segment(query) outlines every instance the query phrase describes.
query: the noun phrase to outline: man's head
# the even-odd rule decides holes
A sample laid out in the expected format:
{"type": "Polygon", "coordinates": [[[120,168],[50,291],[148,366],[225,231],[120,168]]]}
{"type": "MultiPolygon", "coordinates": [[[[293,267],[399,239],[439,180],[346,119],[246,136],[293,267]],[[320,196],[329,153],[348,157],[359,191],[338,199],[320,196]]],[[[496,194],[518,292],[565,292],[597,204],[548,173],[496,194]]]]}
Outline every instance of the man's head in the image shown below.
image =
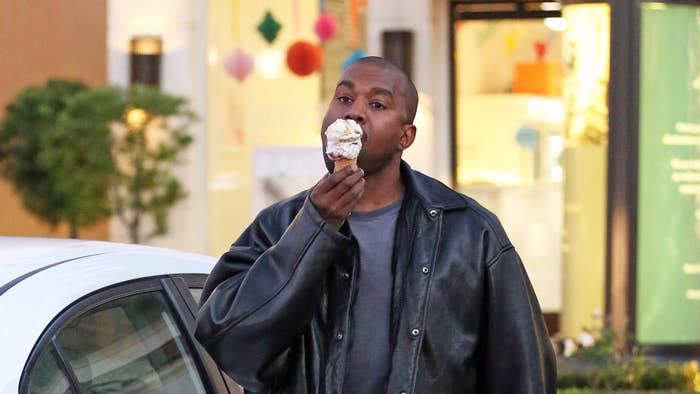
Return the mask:
{"type": "MultiPolygon", "coordinates": [[[[400,69],[385,59],[378,57],[364,57],[351,64],[345,71],[340,79],[323,121],[321,130],[324,152],[326,147],[326,139],[323,133],[328,126],[337,119],[353,119],[363,128],[363,147],[358,158],[358,166],[364,170],[367,175],[381,170],[391,164],[398,165],[402,152],[412,144],[415,137],[416,129],[413,123],[417,109],[418,97],[415,86],[400,69]]],[[[328,169],[332,171],[333,163],[324,155],[328,169]]]]}

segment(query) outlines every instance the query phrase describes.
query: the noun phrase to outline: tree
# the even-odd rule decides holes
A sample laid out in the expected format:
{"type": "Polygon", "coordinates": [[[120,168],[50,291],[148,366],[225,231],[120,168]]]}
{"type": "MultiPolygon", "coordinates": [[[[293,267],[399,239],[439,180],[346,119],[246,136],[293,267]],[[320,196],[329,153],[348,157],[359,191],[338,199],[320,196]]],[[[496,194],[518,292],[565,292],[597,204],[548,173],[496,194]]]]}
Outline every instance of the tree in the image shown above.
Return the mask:
{"type": "Polygon", "coordinates": [[[168,229],[167,220],[169,211],[175,203],[187,196],[180,182],[173,173],[175,166],[181,162],[181,155],[185,148],[194,140],[187,130],[195,117],[184,98],[165,94],[158,89],[135,84],[126,94],[125,101],[128,109],[120,121],[120,126],[116,130],[112,153],[117,160],[117,173],[112,186],[112,201],[115,214],[128,229],[131,242],[139,243],[143,235],[141,228],[144,218],[151,218],[155,226],[154,230],[144,236],[149,237],[165,234],[168,229]]]}
{"type": "Polygon", "coordinates": [[[64,80],[49,80],[45,85],[30,87],[22,91],[6,108],[6,116],[0,126],[0,175],[13,183],[26,209],[54,227],[61,222],[69,222],[71,237],[77,238],[79,228],[93,223],[110,215],[108,196],[110,181],[115,169],[110,150],[110,134],[107,124],[120,116],[123,111],[118,94],[115,90],[93,91],[80,82],[64,80]]]}
{"type": "Polygon", "coordinates": [[[195,117],[184,98],[163,93],[158,89],[137,85],[127,90],[108,87],[91,89],[79,82],[63,80],[49,80],[45,85],[25,89],[7,106],[6,117],[0,125],[0,174],[14,184],[26,209],[54,227],[61,222],[69,222],[72,237],[77,238],[80,227],[92,224],[114,213],[128,229],[131,242],[138,243],[142,238],[166,234],[168,213],[175,203],[186,197],[186,192],[174,172],[184,150],[193,140],[187,129],[195,117]],[[152,219],[155,230],[143,235],[142,225],[145,218],[152,219]]]}

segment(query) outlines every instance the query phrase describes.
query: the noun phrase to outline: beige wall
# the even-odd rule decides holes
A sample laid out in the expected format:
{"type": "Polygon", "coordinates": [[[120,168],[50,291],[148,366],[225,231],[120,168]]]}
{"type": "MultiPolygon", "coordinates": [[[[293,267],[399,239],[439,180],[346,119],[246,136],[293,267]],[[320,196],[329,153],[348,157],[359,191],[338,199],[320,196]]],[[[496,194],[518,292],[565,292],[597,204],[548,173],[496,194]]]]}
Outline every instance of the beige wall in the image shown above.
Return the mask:
{"type": "MultiPolygon", "coordinates": [[[[41,84],[50,77],[72,78],[79,79],[93,86],[103,85],[106,81],[106,0],[33,0],[29,1],[0,1],[0,116],[4,116],[4,107],[24,88],[33,84],[41,84]]],[[[0,235],[68,236],[67,226],[61,226],[54,230],[42,223],[23,209],[21,201],[14,194],[12,185],[0,179],[0,235]]],[[[81,231],[80,238],[107,239],[109,235],[106,223],[102,223],[81,231]]]]}
{"type": "MultiPolygon", "coordinates": [[[[309,187],[320,177],[324,170],[320,142],[320,122],[328,102],[321,101],[321,75],[317,72],[305,77],[293,75],[283,63],[277,76],[271,79],[266,78],[258,67],[242,82],[238,82],[224,72],[223,63],[232,50],[238,46],[255,58],[265,50],[274,49],[286,54],[287,48],[295,41],[302,39],[317,43],[317,39],[312,29],[318,14],[318,3],[311,0],[299,1],[299,24],[295,26],[292,2],[269,2],[270,10],[283,27],[273,44],[269,45],[256,29],[266,10],[263,2],[214,0],[209,2],[208,35],[208,98],[207,117],[209,133],[208,145],[210,242],[210,253],[218,255],[225,251],[256,215],[255,191],[266,180],[282,179],[285,186],[295,185],[295,193],[309,187]],[[300,172],[285,171],[296,167],[298,155],[316,163],[301,167],[300,172]],[[275,150],[276,160],[262,164],[260,158],[271,155],[271,149],[275,150]],[[306,148],[310,154],[304,154],[306,148]]],[[[289,195],[293,187],[289,187],[283,194],[289,195]]]]}

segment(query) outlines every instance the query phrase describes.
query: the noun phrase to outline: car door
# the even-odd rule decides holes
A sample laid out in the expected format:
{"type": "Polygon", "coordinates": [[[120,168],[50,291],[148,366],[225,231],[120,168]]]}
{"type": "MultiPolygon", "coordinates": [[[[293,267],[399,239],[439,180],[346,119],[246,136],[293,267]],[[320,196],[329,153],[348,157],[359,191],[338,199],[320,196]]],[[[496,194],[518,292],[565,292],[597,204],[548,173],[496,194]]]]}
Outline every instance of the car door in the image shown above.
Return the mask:
{"type": "MultiPolygon", "coordinates": [[[[193,274],[187,274],[177,276],[172,278],[174,286],[182,295],[192,317],[192,321],[187,324],[190,329],[190,334],[194,339],[194,330],[197,311],[204,285],[207,275],[193,274]]],[[[227,387],[230,393],[235,394],[244,394],[244,389],[228,376],[217,368],[227,387]]],[[[206,365],[215,367],[215,363],[201,345],[197,341],[193,339],[200,354],[206,361],[206,365]]]]}
{"type": "Polygon", "coordinates": [[[85,297],[62,312],[47,328],[35,346],[25,367],[20,386],[20,393],[140,393],[144,392],[167,393],[215,393],[239,392],[237,385],[223,375],[193,338],[194,321],[196,302],[189,289],[196,289],[204,283],[205,275],[181,275],[137,280],[103,289],[85,297]]]}

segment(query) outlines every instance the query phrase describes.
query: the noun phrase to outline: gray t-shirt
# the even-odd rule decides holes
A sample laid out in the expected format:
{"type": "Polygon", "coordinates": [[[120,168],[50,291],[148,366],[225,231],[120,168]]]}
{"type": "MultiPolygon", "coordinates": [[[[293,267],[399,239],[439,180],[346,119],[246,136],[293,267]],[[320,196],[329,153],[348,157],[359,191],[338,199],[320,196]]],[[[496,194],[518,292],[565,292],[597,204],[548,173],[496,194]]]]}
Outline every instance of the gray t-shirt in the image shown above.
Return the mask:
{"type": "Polygon", "coordinates": [[[371,212],[354,212],[347,218],[352,232],[359,244],[360,254],[360,262],[357,277],[357,292],[352,309],[351,320],[350,345],[346,367],[343,392],[368,394],[384,392],[391,364],[390,333],[390,313],[393,281],[392,262],[396,223],[402,200],[400,199],[390,205],[371,212]]]}

